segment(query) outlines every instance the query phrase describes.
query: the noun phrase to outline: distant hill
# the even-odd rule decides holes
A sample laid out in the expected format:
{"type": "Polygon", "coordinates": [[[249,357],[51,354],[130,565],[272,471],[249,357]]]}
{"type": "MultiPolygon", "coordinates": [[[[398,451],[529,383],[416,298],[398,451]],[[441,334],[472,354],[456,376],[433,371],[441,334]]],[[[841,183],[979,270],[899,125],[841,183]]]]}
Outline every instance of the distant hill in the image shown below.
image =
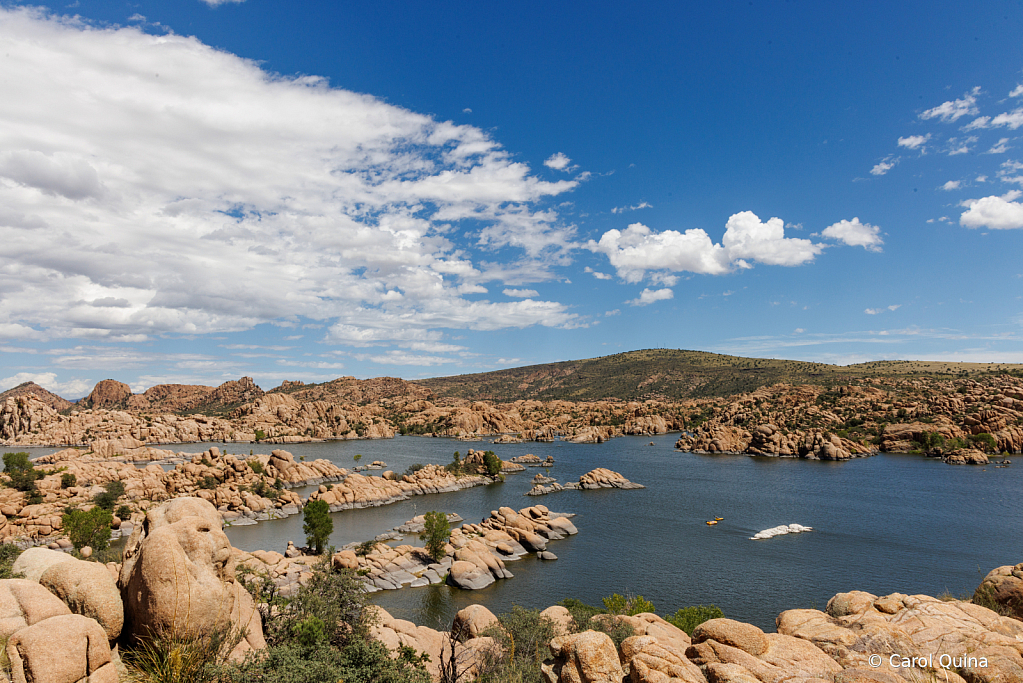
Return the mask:
{"type": "Polygon", "coordinates": [[[0,402],[8,398],[12,398],[26,395],[30,395],[34,396],[59,412],[70,408],[73,404],[60,396],[49,391],[34,382],[29,381],[21,384],[6,391],[0,393],[0,402]]]}
{"type": "Polygon", "coordinates": [[[305,384],[301,382],[286,381],[268,393],[285,393],[300,401],[311,401],[322,400],[361,404],[396,398],[417,399],[432,399],[434,394],[428,389],[420,384],[393,377],[383,377],[361,380],[348,376],[318,384],[305,384]]]}
{"type": "Polygon", "coordinates": [[[455,397],[473,400],[510,401],[525,399],[550,400],[597,400],[612,398],[627,400],[674,399],[726,396],[751,391],[763,386],[779,383],[831,385],[843,383],[855,378],[895,376],[962,376],[1004,371],[1023,373],[1023,364],[952,363],[929,361],[879,361],[847,366],[784,360],[746,358],[698,351],[651,349],[627,352],[598,358],[543,364],[482,373],[419,380],[415,382],[431,390],[440,397],[455,397]]]}

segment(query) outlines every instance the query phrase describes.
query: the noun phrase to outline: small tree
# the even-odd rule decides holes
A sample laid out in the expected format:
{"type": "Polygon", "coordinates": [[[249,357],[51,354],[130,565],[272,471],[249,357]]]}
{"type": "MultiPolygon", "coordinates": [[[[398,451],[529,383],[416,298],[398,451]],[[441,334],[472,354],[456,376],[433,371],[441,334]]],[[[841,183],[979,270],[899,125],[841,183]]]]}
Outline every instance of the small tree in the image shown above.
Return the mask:
{"type": "Polygon", "coordinates": [[[327,543],[333,531],[333,523],[330,516],[328,504],[323,500],[312,500],[305,506],[303,531],[307,537],[307,545],[312,548],[315,554],[321,554],[327,543]]]}
{"type": "Polygon", "coordinates": [[[255,441],[260,442],[266,438],[266,433],[260,429],[256,429],[254,433],[255,441]]]}
{"type": "Polygon", "coordinates": [[[360,461],[362,457],[362,455],[360,454],[355,454],[353,460],[356,462],[360,461]]]}
{"type": "Polygon", "coordinates": [[[43,473],[36,471],[29,458],[29,454],[24,452],[10,453],[3,454],[4,471],[11,480],[11,486],[18,490],[31,493],[35,488],[35,481],[43,477],[43,473]]]}
{"type": "Polygon", "coordinates": [[[77,551],[87,545],[97,551],[103,550],[108,547],[111,534],[112,515],[110,511],[98,506],[86,512],[78,509],[71,509],[62,516],[62,528],[77,551]]]}
{"type": "Polygon", "coordinates": [[[61,475],[61,488],[65,489],[76,486],[77,482],[76,474],[70,473],[65,473],[61,475]]]}
{"type": "Polygon", "coordinates": [[[695,628],[700,624],[711,619],[718,618],[722,618],[725,616],[721,609],[714,605],[705,606],[701,605],[687,607],[679,610],[673,615],[669,615],[664,618],[671,623],[691,636],[695,628]]]}
{"type": "Polygon", "coordinates": [[[418,538],[426,542],[426,550],[434,560],[439,561],[446,555],[445,546],[451,535],[450,525],[445,514],[437,511],[432,511],[425,514],[424,529],[418,538]]]}
{"type": "Polygon", "coordinates": [[[119,498],[125,494],[125,485],[120,481],[115,480],[104,483],[104,492],[93,497],[93,501],[96,506],[100,507],[109,512],[112,512],[119,498]]]}
{"type": "Polygon", "coordinates": [[[488,475],[495,476],[501,473],[502,466],[502,462],[493,451],[488,450],[484,454],[484,463],[488,475]]]}

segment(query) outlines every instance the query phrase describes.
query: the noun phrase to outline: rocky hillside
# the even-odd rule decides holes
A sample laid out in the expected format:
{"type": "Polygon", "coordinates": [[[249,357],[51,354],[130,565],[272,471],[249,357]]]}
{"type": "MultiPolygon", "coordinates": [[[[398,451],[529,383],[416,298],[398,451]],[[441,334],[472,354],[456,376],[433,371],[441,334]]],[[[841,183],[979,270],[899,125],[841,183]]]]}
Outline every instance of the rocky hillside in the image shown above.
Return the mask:
{"type": "Polygon", "coordinates": [[[870,377],[965,377],[994,372],[1016,372],[1023,375],[1023,365],[931,362],[925,361],[880,361],[848,366],[781,360],[748,358],[685,350],[653,349],[635,351],[591,359],[544,364],[484,373],[421,380],[417,383],[432,390],[437,396],[503,402],[527,399],[580,401],[613,399],[626,400],[679,400],[690,398],[729,396],[780,383],[832,386],[870,377]]]}
{"type": "Polygon", "coordinates": [[[71,408],[73,404],[65,399],[49,391],[35,383],[31,382],[25,382],[4,392],[0,393],[0,404],[9,398],[15,398],[23,396],[33,396],[41,402],[51,408],[57,411],[61,411],[71,408]]]}

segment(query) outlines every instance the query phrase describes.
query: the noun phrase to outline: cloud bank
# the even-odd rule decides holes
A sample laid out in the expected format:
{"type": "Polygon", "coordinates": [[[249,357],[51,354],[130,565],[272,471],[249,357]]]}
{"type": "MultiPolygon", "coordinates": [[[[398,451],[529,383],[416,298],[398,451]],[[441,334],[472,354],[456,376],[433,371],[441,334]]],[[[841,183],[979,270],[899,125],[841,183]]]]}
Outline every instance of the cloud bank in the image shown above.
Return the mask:
{"type": "Polygon", "coordinates": [[[576,319],[561,303],[529,300],[497,303],[466,297],[487,292],[481,283],[496,279],[542,280],[573,245],[574,230],[541,202],[575,188],[576,180],[542,181],[479,128],[444,122],[331,86],[321,77],[284,77],[264,71],[257,64],[183,36],[147,34],[136,28],[99,28],[37,9],[1,8],[0,39],[8,56],[0,119],[0,336],[25,338],[35,335],[135,340],[163,334],[240,331],[265,322],[311,318],[376,339],[398,339],[426,326],[494,329],[532,325],[564,326],[576,319]],[[512,255],[495,275],[480,257],[484,250],[512,249],[512,255]]]}

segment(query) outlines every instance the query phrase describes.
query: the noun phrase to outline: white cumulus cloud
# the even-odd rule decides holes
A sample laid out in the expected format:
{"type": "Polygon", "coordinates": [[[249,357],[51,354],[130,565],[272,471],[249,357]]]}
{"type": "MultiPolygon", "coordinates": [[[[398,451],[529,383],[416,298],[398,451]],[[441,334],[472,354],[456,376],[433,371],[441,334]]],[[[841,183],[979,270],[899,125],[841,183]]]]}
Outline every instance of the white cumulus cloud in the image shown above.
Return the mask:
{"type": "Polygon", "coordinates": [[[914,135],[903,137],[899,137],[897,141],[898,146],[913,150],[922,148],[930,138],[930,134],[925,135],[914,135]]]}
{"type": "Polygon", "coordinates": [[[571,159],[563,153],[559,152],[552,155],[544,161],[544,165],[555,170],[564,171],[570,170],[571,159]]]}
{"type": "Polygon", "coordinates": [[[954,190],[959,189],[961,185],[961,181],[957,180],[951,180],[944,183],[940,188],[945,191],[950,191],[954,190]]]}
{"type": "Polygon", "coordinates": [[[666,271],[651,276],[657,283],[674,284],[675,280],[666,279],[667,273],[684,271],[714,275],[727,273],[737,268],[750,268],[749,260],[769,265],[795,266],[811,261],[824,247],[807,239],[784,237],[784,221],[776,217],[763,222],[753,212],[745,211],[729,217],[721,244],[715,244],[703,229],[691,229],[681,232],[670,230],[657,233],[641,223],[630,224],[624,232],[616,229],[605,232],[598,241],[590,240],[586,248],[606,255],[619,276],[628,282],[640,282],[648,271],[666,271]]]}
{"type": "Polygon", "coordinates": [[[888,173],[899,162],[899,158],[889,157],[879,162],[872,167],[870,173],[876,176],[882,176],[888,173]]]}
{"type": "Polygon", "coordinates": [[[224,4],[233,3],[240,3],[245,1],[243,0],[200,0],[213,8],[214,7],[224,4]]]}
{"type": "Polygon", "coordinates": [[[10,389],[26,382],[32,382],[54,393],[66,398],[76,398],[86,395],[92,388],[95,383],[88,380],[74,379],[63,382],[57,381],[57,374],[52,372],[36,373],[22,372],[0,380],[0,392],[10,389]]]}
{"type": "Polygon", "coordinates": [[[869,251],[880,252],[883,241],[880,235],[880,227],[865,223],[861,223],[857,216],[850,220],[842,220],[829,226],[822,231],[823,236],[840,241],[849,246],[861,246],[869,251]]]}
{"type": "Polygon", "coordinates": [[[653,290],[645,288],[637,299],[629,300],[624,303],[634,306],[644,306],[649,305],[658,301],[673,299],[673,292],[670,288],[665,288],[657,290],[653,290]]]}
{"type": "Polygon", "coordinates": [[[80,337],[130,340],[171,333],[199,334],[250,329],[259,323],[297,324],[303,316],[346,332],[331,339],[393,334],[396,327],[415,331],[431,326],[479,329],[573,324],[576,316],[558,302],[491,303],[464,299],[467,294],[487,292],[480,283],[500,279],[507,285],[552,278],[551,267],[567,260],[576,233],[542,202],[576,187],[577,181],[544,182],[482,129],[436,120],[368,96],[334,88],[317,76],[288,77],[266,72],[256,63],[180,35],[149,35],[135,27],[97,26],[34,8],[0,7],[0,39],[7,57],[0,111],[0,337],[80,337]],[[503,263],[493,263],[492,249],[514,250],[503,263]]]}
{"type": "Polygon", "coordinates": [[[919,118],[924,119],[929,119],[938,118],[944,122],[953,122],[966,115],[975,115],[979,112],[976,106],[976,97],[980,91],[980,87],[975,87],[973,90],[965,94],[962,98],[945,102],[933,108],[927,110],[919,114],[919,118]]]}
{"type": "Polygon", "coordinates": [[[1023,228],[1023,204],[998,196],[990,196],[967,202],[968,210],[962,214],[959,221],[962,226],[970,228],[1011,229],[1018,229],[1023,228]]]}

